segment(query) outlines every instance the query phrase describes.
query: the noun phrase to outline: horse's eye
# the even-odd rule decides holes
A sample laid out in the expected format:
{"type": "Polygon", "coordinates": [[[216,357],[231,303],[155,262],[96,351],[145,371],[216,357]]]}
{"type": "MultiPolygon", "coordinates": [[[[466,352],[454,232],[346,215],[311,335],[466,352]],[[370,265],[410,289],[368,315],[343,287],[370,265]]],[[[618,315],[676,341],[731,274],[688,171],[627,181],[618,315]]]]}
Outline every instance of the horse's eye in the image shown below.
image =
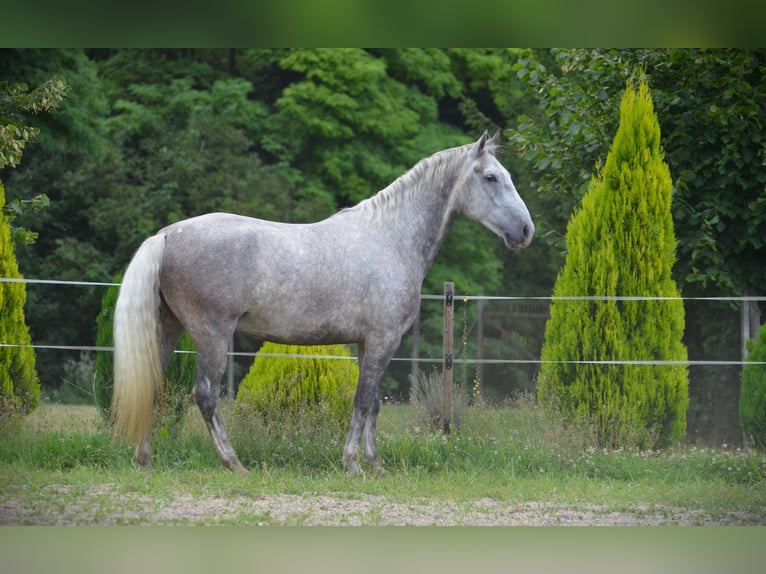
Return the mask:
{"type": "Polygon", "coordinates": [[[484,175],[485,182],[486,181],[490,183],[493,183],[497,181],[495,174],[491,173],[484,175]]]}

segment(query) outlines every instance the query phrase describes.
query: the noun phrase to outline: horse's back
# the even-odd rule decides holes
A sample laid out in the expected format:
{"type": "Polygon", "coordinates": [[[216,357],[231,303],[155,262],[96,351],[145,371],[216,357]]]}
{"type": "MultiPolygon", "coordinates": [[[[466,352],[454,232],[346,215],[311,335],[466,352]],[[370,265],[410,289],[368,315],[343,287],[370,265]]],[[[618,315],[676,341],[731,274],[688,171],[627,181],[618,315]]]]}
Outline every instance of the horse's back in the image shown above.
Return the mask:
{"type": "Polygon", "coordinates": [[[413,310],[400,299],[417,297],[419,291],[404,293],[403,266],[397,255],[384,248],[379,237],[370,237],[370,230],[351,221],[341,222],[334,218],[311,224],[288,224],[223,213],[213,213],[178,222],[160,231],[166,238],[166,251],[161,278],[161,290],[168,305],[181,320],[203,312],[213,317],[236,318],[240,329],[265,339],[299,343],[360,341],[371,329],[392,327],[389,322],[401,323],[407,321],[413,310]]]}

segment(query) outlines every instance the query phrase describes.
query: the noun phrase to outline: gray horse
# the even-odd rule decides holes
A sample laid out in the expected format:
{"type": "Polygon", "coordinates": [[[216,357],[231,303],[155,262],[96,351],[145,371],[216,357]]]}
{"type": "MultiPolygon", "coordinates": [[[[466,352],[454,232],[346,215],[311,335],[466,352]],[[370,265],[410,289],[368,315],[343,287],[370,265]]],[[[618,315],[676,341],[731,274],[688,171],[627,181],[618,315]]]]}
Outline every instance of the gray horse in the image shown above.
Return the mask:
{"type": "Polygon", "coordinates": [[[153,405],[160,394],[164,371],[182,333],[188,331],[198,350],[197,374],[193,394],[213,440],[220,462],[229,469],[246,472],[234,451],[219,414],[220,383],[225,367],[228,340],[236,330],[248,333],[260,339],[291,344],[358,343],[359,377],[350,427],[342,458],[350,475],[360,472],[357,451],[364,436],[364,461],[381,470],[376,444],[376,421],[380,406],[379,387],[382,375],[419,309],[422,282],[457,215],[478,221],[502,238],[509,249],[528,246],[535,228],[507,170],[494,157],[499,133],[489,139],[485,131],[476,143],[442,151],[422,160],[378,194],[314,224],[287,224],[222,213],[202,215],[167,226],[140,246],[124,276],[114,316],[114,385],[112,409],[115,431],[136,445],[136,463],[151,468],[151,433],[153,405]]]}

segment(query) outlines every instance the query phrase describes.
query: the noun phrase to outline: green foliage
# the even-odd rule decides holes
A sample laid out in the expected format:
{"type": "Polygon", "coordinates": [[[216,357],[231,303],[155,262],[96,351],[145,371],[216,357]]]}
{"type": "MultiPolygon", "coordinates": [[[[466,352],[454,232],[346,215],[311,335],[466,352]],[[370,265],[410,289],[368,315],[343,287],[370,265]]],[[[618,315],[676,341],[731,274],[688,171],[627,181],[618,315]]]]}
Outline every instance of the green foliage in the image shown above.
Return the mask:
{"type": "Polygon", "coordinates": [[[30,91],[28,85],[24,83],[10,83],[6,81],[0,82],[0,169],[8,165],[15,167],[20,161],[25,145],[36,138],[39,134],[39,129],[29,125],[24,114],[36,114],[58,108],[62,100],[66,97],[68,90],[67,84],[62,76],[58,75],[51,78],[36,88],[30,91]]]}
{"type": "Polygon", "coordinates": [[[748,351],[747,364],[742,368],[739,409],[741,429],[751,442],[752,445],[762,449],[766,449],[766,364],[752,364],[758,362],[766,362],[766,324],[760,328],[758,341],[748,340],[747,345],[748,351]]]}
{"type": "MultiPolygon", "coordinates": [[[[113,274],[109,254],[115,247],[99,250],[95,244],[89,221],[101,218],[88,213],[88,207],[114,188],[111,167],[102,163],[106,152],[113,153],[103,138],[103,117],[107,111],[95,65],[86,58],[81,50],[44,50],[20,49],[5,51],[0,59],[0,76],[14,78],[31,86],[40,85],[56,73],[65,76],[69,92],[77,96],[66,98],[55,112],[28,116],[29,124],[40,130],[34,143],[25,147],[23,160],[16,168],[6,170],[4,178],[10,204],[19,201],[24,208],[13,223],[38,236],[32,245],[16,244],[19,265],[27,275],[40,278],[103,281],[113,274]],[[41,197],[43,193],[50,199],[50,207],[38,210],[27,199],[41,197]]],[[[92,319],[98,312],[102,289],[88,287],[72,288],[59,287],[28,290],[27,320],[36,343],[43,345],[90,344],[94,339],[95,325],[92,319]]],[[[38,353],[37,366],[40,379],[47,395],[57,391],[65,374],[61,353],[38,353]]]]}
{"type": "MultiPolygon", "coordinates": [[[[0,80],[0,170],[6,166],[15,167],[20,163],[24,147],[40,135],[40,129],[31,125],[28,116],[57,109],[68,94],[69,87],[62,75],[55,75],[31,91],[25,82],[13,83],[0,80]]],[[[45,193],[41,192],[28,199],[15,198],[3,205],[3,211],[13,218],[26,212],[35,213],[41,208],[49,205],[49,199],[45,193]]],[[[11,240],[17,244],[28,244],[34,242],[38,233],[14,226],[11,232],[11,240]]]]}
{"type": "MultiPolygon", "coordinates": [[[[186,410],[195,381],[197,355],[195,345],[188,333],[184,333],[177,348],[181,352],[174,353],[166,369],[163,390],[164,394],[160,399],[160,409],[171,417],[171,422],[180,420],[186,410]]],[[[111,351],[100,351],[97,355],[95,365],[95,381],[94,385],[96,404],[105,418],[109,420],[113,385],[113,355],[111,351]]],[[[102,308],[96,320],[98,328],[96,339],[96,346],[110,349],[113,345],[113,318],[115,306],[119,292],[119,285],[110,286],[102,299],[102,308]]],[[[114,277],[114,283],[120,284],[122,277],[121,273],[114,277]]]]}
{"type": "MultiPolygon", "coordinates": [[[[36,213],[42,208],[48,207],[51,203],[48,197],[45,193],[41,193],[29,199],[15,199],[4,206],[3,210],[11,223],[15,217],[28,213],[36,213]]],[[[19,227],[11,226],[11,239],[14,244],[32,244],[37,238],[39,234],[19,227]]]]}
{"type": "MultiPolygon", "coordinates": [[[[685,365],[614,365],[569,363],[565,361],[685,361],[688,355],[682,341],[684,326],[684,308],[681,300],[658,301],[618,300],[597,301],[563,300],[553,301],[542,353],[543,364],[539,379],[539,397],[542,403],[570,417],[584,417],[594,420],[601,445],[646,448],[669,444],[685,435],[688,400],[688,374],[685,365]]],[[[629,83],[620,108],[620,124],[602,173],[591,183],[580,210],[572,217],[567,230],[567,260],[557,279],[553,296],[650,296],[676,298],[680,296],[671,275],[676,246],[670,209],[671,187],[670,174],[661,152],[659,127],[646,82],[642,81],[637,90],[629,83]]]]}
{"type": "MultiPolygon", "coordinates": [[[[766,266],[762,265],[763,240],[766,235],[766,165],[763,161],[763,127],[766,123],[766,107],[762,106],[766,82],[766,49],[599,49],[527,50],[514,67],[527,92],[536,94],[535,106],[527,109],[510,141],[534,171],[533,182],[546,209],[539,209],[536,238],[564,248],[563,232],[571,212],[585,192],[592,171],[600,171],[618,118],[611,112],[617,107],[626,77],[642,69],[650,80],[655,107],[661,125],[663,149],[674,180],[672,212],[679,251],[673,274],[686,296],[710,296],[754,294],[766,281],[766,266]]],[[[689,427],[697,438],[718,444],[736,441],[741,434],[737,422],[739,369],[701,367],[691,369],[689,427]]],[[[714,302],[686,302],[686,341],[691,359],[721,360],[739,356],[738,322],[714,302]]]]}
{"type": "Polygon", "coordinates": [[[277,63],[283,71],[296,79],[285,87],[276,101],[274,112],[267,122],[268,135],[262,139],[264,147],[283,162],[300,171],[301,196],[319,208],[324,197],[326,216],[336,208],[354,204],[387,185],[425,155],[444,147],[445,140],[464,144],[466,137],[437,123],[437,101],[429,92],[454,92],[459,84],[449,69],[449,60],[441,51],[431,50],[382,51],[378,54],[360,49],[294,49],[281,54],[277,63]],[[423,69],[436,72],[421,90],[413,81],[424,77],[423,69]],[[420,138],[437,134],[435,147],[426,146],[420,138]]]}
{"type": "Polygon", "coordinates": [[[276,420],[290,413],[294,414],[308,407],[323,409],[332,420],[341,421],[348,419],[352,411],[355,390],[359,374],[357,362],[346,358],[350,356],[349,348],[343,345],[313,346],[284,345],[266,342],[257,356],[249,372],[240,384],[237,401],[252,404],[270,419],[276,420]],[[262,356],[267,353],[307,355],[305,358],[262,356]]]}
{"type": "MultiPolygon", "coordinates": [[[[26,285],[20,282],[0,282],[0,341],[13,346],[0,346],[0,424],[11,422],[20,414],[26,414],[37,406],[40,394],[40,386],[35,366],[35,352],[31,346],[31,339],[24,315],[24,309],[26,297],[26,285]]],[[[2,213],[2,208],[5,204],[5,190],[0,181],[0,277],[9,279],[22,278],[18,268],[8,220],[2,213]]]]}
{"type": "MultiPolygon", "coordinates": [[[[17,249],[20,265],[30,277],[104,281],[124,267],[140,241],[166,224],[208,211],[229,211],[262,218],[298,222],[315,221],[378,191],[423,157],[441,149],[474,141],[483,128],[502,128],[532,100],[510,69],[519,51],[490,49],[229,49],[152,49],[36,50],[8,50],[0,60],[0,75],[37,87],[56,73],[64,76],[72,94],[56,112],[29,118],[41,132],[34,145],[26,146],[24,161],[4,177],[11,203],[45,194],[51,199],[48,209],[18,215],[18,224],[40,235],[34,244],[17,249]]],[[[460,293],[526,293],[529,283],[537,283],[537,293],[547,294],[558,262],[546,256],[510,255],[494,234],[471,221],[458,221],[425,280],[424,292],[440,292],[443,281],[452,280],[460,293]],[[517,264],[547,262],[544,275],[537,264],[529,274],[517,264]],[[513,271],[502,277],[503,264],[513,271]]],[[[91,318],[99,313],[103,291],[96,287],[30,289],[27,319],[37,343],[63,345],[93,341],[97,330],[91,318]]],[[[64,377],[63,362],[52,353],[39,354],[38,369],[47,393],[64,377]]],[[[510,166],[521,193],[528,199],[522,163],[510,166]]],[[[406,393],[406,373],[395,377],[401,392],[406,393]]],[[[502,159],[511,165],[512,153],[502,159]]]]}
{"type": "MultiPolygon", "coordinates": [[[[62,76],[56,75],[30,91],[26,83],[10,83],[6,81],[0,81],[0,169],[6,166],[15,167],[19,164],[26,144],[35,140],[40,135],[40,129],[29,124],[27,114],[37,114],[57,109],[68,94],[69,87],[62,76]]],[[[3,210],[13,218],[25,212],[36,213],[40,208],[49,206],[48,196],[41,192],[29,199],[14,199],[3,206],[3,210]]],[[[12,227],[11,238],[15,244],[26,244],[34,242],[38,233],[17,227],[12,227]]]]}
{"type": "Polygon", "coordinates": [[[675,274],[686,284],[702,290],[713,287],[739,296],[749,287],[766,284],[766,268],[759,264],[766,231],[766,165],[763,161],[762,127],[766,124],[766,109],[762,104],[766,81],[766,50],[762,49],[613,49],[605,50],[569,49],[528,51],[513,67],[527,87],[540,95],[538,109],[522,116],[518,131],[511,138],[520,154],[535,167],[537,187],[556,200],[552,205],[564,222],[587,188],[592,167],[601,168],[608,150],[609,134],[615,132],[614,114],[626,78],[643,70],[651,82],[668,164],[675,178],[673,213],[678,240],[679,264],[675,274]]]}
{"type": "MultiPolygon", "coordinates": [[[[106,123],[110,139],[122,155],[114,160],[117,179],[110,194],[93,206],[91,225],[97,239],[106,245],[116,240],[119,246],[133,246],[162,226],[189,216],[212,211],[226,211],[273,219],[285,218],[291,207],[289,185],[275,170],[264,165],[252,148],[267,111],[263,104],[250,98],[253,88],[252,83],[236,78],[210,79],[211,71],[196,70],[197,76],[166,78],[155,84],[140,76],[115,97],[112,117],[106,123]],[[148,177],[135,179],[131,173],[145,173],[148,177]]],[[[133,251],[125,250],[118,254],[126,260],[133,251]]]]}

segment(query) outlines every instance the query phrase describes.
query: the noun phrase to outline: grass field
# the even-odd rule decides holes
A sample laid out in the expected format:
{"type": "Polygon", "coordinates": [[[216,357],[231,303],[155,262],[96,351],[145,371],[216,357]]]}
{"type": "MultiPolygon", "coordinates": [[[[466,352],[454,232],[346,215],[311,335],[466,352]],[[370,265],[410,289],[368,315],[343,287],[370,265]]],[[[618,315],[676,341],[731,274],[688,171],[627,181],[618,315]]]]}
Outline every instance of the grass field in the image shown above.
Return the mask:
{"type": "Polygon", "coordinates": [[[725,447],[712,449],[681,446],[662,452],[606,451],[592,447],[587,430],[547,420],[531,401],[522,401],[506,408],[471,407],[463,414],[461,427],[446,437],[416,420],[410,406],[384,406],[379,419],[379,447],[387,472],[384,476],[347,478],[339,463],[346,424],[318,423],[308,414],[273,424],[233,404],[224,404],[223,415],[239,455],[251,474],[242,477],[221,468],[197,410],[192,408],[180,426],[163,419],[154,434],[155,470],[149,474],[134,468],[131,448],[112,443],[108,429],[93,407],[44,404],[28,417],[20,430],[3,437],[0,446],[0,524],[136,524],[337,525],[432,524],[443,525],[632,524],[766,524],[766,464],[762,453],[744,453],[725,447]]]}

